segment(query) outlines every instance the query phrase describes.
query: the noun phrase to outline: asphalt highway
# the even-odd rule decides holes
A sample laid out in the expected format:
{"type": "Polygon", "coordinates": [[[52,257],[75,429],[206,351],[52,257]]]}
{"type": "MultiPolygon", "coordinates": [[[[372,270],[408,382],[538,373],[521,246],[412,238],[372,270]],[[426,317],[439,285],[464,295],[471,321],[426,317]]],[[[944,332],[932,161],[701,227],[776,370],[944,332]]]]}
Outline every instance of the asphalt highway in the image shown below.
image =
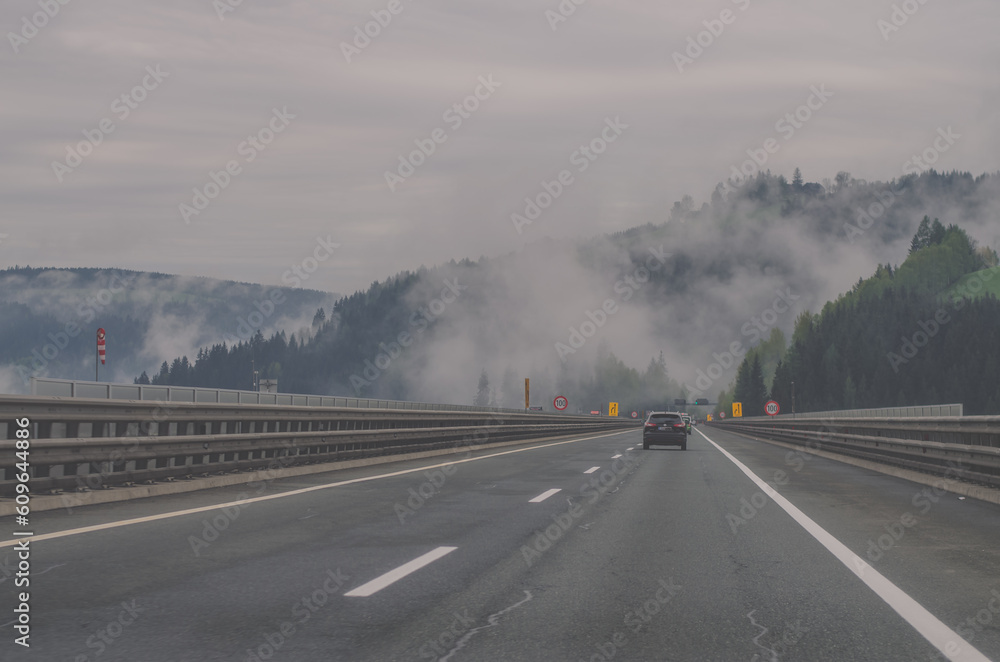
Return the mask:
{"type": "Polygon", "coordinates": [[[17,554],[13,520],[4,522],[0,552],[0,660],[91,661],[464,661],[747,660],[1000,660],[1000,506],[702,426],[694,430],[686,451],[663,447],[643,451],[639,430],[367,467],[164,497],[31,515],[30,649],[15,644],[17,554]]]}

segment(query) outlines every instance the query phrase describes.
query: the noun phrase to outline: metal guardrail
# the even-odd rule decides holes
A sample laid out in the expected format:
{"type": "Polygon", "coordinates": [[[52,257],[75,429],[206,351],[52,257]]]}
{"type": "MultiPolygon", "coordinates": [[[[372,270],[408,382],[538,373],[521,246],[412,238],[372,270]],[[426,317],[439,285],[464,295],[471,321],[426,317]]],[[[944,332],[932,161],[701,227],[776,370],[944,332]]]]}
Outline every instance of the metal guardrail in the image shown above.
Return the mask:
{"type": "Polygon", "coordinates": [[[763,438],[786,442],[937,475],[943,475],[1000,488],[1000,416],[940,417],[905,417],[873,418],[816,416],[810,414],[794,418],[788,417],[733,419],[714,423],[725,429],[763,438]]]}
{"type": "MultiPolygon", "coordinates": [[[[935,405],[858,409],[800,413],[796,414],[780,414],[774,417],[775,419],[810,418],[895,418],[963,416],[963,404],[945,404],[943,405],[935,405]]],[[[766,420],[766,417],[753,417],[753,420],[766,420]]]]}
{"type": "Polygon", "coordinates": [[[512,413],[524,412],[524,409],[479,407],[470,405],[424,403],[337,396],[273,393],[240,390],[174,386],[122,384],[90,381],[56,379],[31,377],[31,395],[76,398],[203,403],[252,404],[393,409],[441,411],[486,411],[512,413]]]}
{"type": "Polygon", "coordinates": [[[492,442],[613,430],[641,425],[640,421],[618,418],[485,410],[417,410],[368,407],[317,406],[68,398],[36,396],[0,396],[0,496],[12,496],[16,485],[16,419],[28,419],[30,435],[30,486],[32,491],[101,489],[112,486],[213,474],[239,472],[426,450],[472,447],[492,442]]]}

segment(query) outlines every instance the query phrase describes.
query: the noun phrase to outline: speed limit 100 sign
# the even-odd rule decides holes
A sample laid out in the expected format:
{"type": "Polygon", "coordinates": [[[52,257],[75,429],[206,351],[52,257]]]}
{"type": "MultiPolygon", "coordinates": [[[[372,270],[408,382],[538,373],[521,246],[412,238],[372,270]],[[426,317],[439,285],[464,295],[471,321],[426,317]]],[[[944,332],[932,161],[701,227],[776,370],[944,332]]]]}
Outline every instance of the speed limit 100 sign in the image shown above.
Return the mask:
{"type": "Polygon", "coordinates": [[[770,416],[774,416],[778,414],[780,410],[779,404],[775,401],[771,400],[765,404],[765,412],[770,416]]]}
{"type": "Polygon", "coordinates": [[[553,401],[553,405],[556,409],[561,411],[566,409],[568,406],[568,399],[562,396],[557,396],[553,401]]]}

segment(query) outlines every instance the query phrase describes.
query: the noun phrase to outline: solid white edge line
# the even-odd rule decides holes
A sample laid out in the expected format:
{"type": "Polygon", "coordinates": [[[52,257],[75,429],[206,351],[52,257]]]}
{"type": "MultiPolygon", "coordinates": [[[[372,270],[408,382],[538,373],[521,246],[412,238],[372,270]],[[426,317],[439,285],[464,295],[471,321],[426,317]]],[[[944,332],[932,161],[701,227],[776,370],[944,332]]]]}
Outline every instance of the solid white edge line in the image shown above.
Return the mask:
{"type": "MultiPolygon", "coordinates": [[[[485,455],[480,457],[468,458],[410,469],[347,480],[236,501],[136,518],[37,535],[27,538],[34,542],[63,537],[176,517],[210,511],[296,495],[315,491],[402,475],[469,462],[482,460],[505,455],[600,438],[631,432],[633,430],[626,430],[589,437],[585,437],[485,455]]],[[[11,547],[20,543],[22,539],[0,541],[0,548],[11,547]]]]}
{"type": "Polygon", "coordinates": [[[949,659],[959,662],[990,662],[990,660],[946,625],[832,535],[826,531],[726,450],[698,430],[703,437],[733,463],[812,536],[818,541],[937,649],[949,659]]]}
{"type": "Polygon", "coordinates": [[[350,597],[368,597],[451,552],[455,551],[458,547],[441,546],[370,581],[343,594],[350,597]]]}
{"type": "Polygon", "coordinates": [[[588,469],[583,472],[585,474],[590,474],[600,469],[600,466],[596,466],[588,469]]]}
{"type": "Polygon", "coordinates": [[[561,491],[561,488],[553,488],[529,500],[529,503],[539,503],[547,499],[557,493],[561,491]]]}

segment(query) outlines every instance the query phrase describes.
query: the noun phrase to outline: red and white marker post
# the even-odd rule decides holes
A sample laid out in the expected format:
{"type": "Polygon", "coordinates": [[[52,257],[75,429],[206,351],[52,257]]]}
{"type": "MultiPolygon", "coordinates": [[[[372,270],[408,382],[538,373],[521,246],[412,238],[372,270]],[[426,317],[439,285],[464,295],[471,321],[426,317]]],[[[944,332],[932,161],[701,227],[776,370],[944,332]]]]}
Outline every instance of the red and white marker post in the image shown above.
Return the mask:
{"type": "MultiPolygon", "coordinates": [[[[99,328],[97,331],[97,357],[99,360],[100,365],[105,365],[106,359],[106,333],[104,328],[99,328]]],[[[99,366],[95,363],[95,380],[99,381],[99,366]]]]}

